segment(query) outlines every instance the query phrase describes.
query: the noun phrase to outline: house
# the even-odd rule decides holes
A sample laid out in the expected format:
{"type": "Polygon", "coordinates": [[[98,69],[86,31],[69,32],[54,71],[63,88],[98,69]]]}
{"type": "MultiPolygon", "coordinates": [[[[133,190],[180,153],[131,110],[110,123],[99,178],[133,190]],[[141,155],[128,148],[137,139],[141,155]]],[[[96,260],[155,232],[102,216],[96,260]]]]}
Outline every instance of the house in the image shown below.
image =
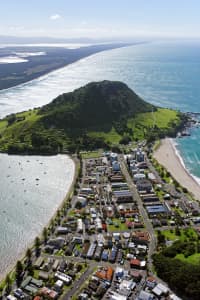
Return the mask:
{"type": "Polygon", "coordinates": [[[57,235],[62,234],[67,234],[69,231],[70,230],[66,227],[60,226],[56,228],[56,233],[57,235]]]}
{"type": "Polygon", "coordinates": [[[65,239],[61,237],[59,237],[50,239],[49,238],[48,245],[52,246],[57,249],[61,249],[64,245],[65,243],[65,239]]]}
{"type": "Polygon", "coordinates": [[[140,269],[140,265],[141,263],[139,259],[131,259],[130,262],[130,267],[133,268],[140,269]]]}
{"type": "Polygon", "coordinates": [[[156,296],[160,297],[165,295],[166,296],[169,292],[169,288],[168,288],[164,285],[161,283],[157,284],[152,290],[152,291],[156,296]]]}
{"type": "Polygon", "coordinates": [[[40,271],[38,275],[39,279],[41,279],[45,281],[49,279],[49,273],[44,271],[40,271]]]}
{"type": "Polygon", "coordinates": [[[55,283],[54,288],[55,291],[60,294],[62,291],[63,285],[63,281],[59,280],[58,279],[55,283]]]}
{"type": "Polygon", "coordinates": [[[83,221],[80,217],[78,220],[77,218],[77,232],[79,233],[83,233],[83,221]]]}
{"type": "Polygon", "coordinates": [[[147,179],[141,179],[136,182],[136,186],[138,191],[141,192],[151,193],[153,189],[152,186],[151,182],[147,179]]]}
{"type": "Polygon", "coordinates": [[[152,289],[156,286],[157,282],[155,278],[153,276],[149,276],[146,280],[146,286],[151,289],[152,289]]]}
{"type": "Polygon", "coordinates": [[[102,268],[95,273],[95,276],[99,278],[100,279],[101,279],[111,282],[113,277],[114,271],[111,267],[106,267],[108,268],[102,268]]]}
{"type": "Polygon", "coordinates": [[[157,179],[156,181],[156,175],[155,177],[154,173],[150,173],[152,172],[148,173],[148,175],[147,175],[149,180],[153,182],[154,183],[156,183],[157,179]]]}
{"type": "Polygon", "coordinates": [[[67,275],[64,273],[57,271],[55,274],[55,278],[59,280],[60,280],[67,285],[69,285],[72,281],[72,277],[71,277],[68,275],[67,275]]]}
{"type": "Polygon", "coordinates": [[[145,154],[143,151],[139,150],[136,152],[136,158],[137,162],[144,162],[145,154]]]}
{"type": "Polygon", "coordinates": [[[120,295],[119,293],[112,291],[113,292],[109,292],[110,295],[109,299],[112,300],[127,300],[127,297],[123,295],[120,295]]]}
{"type": "Polygon", "coordinates": [[[140,282],[140,281],[142,277],[141,273],[139,272],[141,271],[130,270],[130,275],[133,279],[135,282],[140,282]]]}
{"type": "Polygon", "coordinates": [[[147,205],[146,207],[147,213],[150,215],[148,216],[152,216],[160,214],[164,215],[168,215],[170,212],[165,204],[161,204],[162,203],[158,204],[152,205],[147,205]]]}
{"type": "Polygon", "coordinates": [[[138,180],[142,180],[146,178],[145,174],[141,173],[137,173],[133,175],[133,179],[134,183],[137,183],[138,180]]]}
{"type": "Polygon", "coordinates": [[[136,231],[132,233],[132,238],[133,242],[135,242],[137,244],[143,244],[148,245],[150,238],[150,236],[148,232],[144,231],[136,231]]]}
{"type": "Polygon", "coordinates": [[[81,293],[78,298],[80,300],[88,300],[89,298],[88,294],[84,293],[81,293]]]}
{"type": "Polygon", "coordinates": [[[130,296],[132,290],[136,287],[136,283],[134,282],[132,281],[134,280],[129,280],[123,279],[120,284],[119,287],[119,291],[118,291],[120,294],[125,296],[128,297],[130,296]]]}
{"type": "Polygon", "coordinates": [[[142,290],[139,295],[137,299],[136,297],[136,300],[154,300],[154,296],[150,293],[146,291],[144,291],[142,290]]]}
{"type": "Polygon", "coordinates": [[[131,191],[129,190],[117,190],[119,191],[114,191],[113,194],[114,199],[115,199],[118,204],[121,203],[129,203],[133,202],[133,195],[131,191]]]}
{"type": "Polygon", "coordinates": [[[120,172],[120,166],[119,162],[115,161],[113,161],[112,164],[112,168],[113,172],[120,172]]]}
{"type": "Polygon", "coordinates": [[[174,294],[171,294],[169,297],[170,300],[181,300],[181,298],[180,298],[174,294]]]}
{"type": "Polygon", "coordinates": [[[40,269],[42,266],[44,262],[44,258],[40,257],[38,257],[34,265],[36,269],[40,269]]]}
{"type": "Polygon", "coordinates": [[[49,299],[53,299],[53,300],[58,298],[58,294],[57,292],[46,287],[43,287],[40,291],[40,295],[45,297],[49,299]]]}

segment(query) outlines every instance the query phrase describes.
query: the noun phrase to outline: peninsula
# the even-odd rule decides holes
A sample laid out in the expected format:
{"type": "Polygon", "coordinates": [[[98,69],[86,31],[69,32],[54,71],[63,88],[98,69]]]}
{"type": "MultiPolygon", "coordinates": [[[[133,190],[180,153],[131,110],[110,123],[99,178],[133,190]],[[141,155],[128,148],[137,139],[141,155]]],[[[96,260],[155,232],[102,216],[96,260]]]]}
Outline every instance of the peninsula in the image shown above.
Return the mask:
{"type": "Polygon", "coordinates": [[[0,151],[9,153],[44,154],[51,154],[71,152],[72,153],[81,150],[92,150],[98,148],[110,148],[119,144],[127,144],[131,141],[144,139],[151,141],[166,135],[173,136],[185,124],[185,115],[173,110],[167,109],[159,108],[148,103],[143,100],[122,82],[103,81],[90,83],[72,92],[61,95],[45,106],[24,112],[10,115],[0,121],[0,151]]]}

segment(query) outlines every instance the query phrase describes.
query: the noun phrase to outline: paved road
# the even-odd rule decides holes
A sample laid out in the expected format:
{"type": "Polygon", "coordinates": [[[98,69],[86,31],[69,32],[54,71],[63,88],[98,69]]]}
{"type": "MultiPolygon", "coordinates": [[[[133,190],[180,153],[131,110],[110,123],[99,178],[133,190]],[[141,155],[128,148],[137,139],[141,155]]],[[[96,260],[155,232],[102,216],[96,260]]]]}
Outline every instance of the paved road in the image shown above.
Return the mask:
{"type": "Polygon", "coordinates": [[[157,241],[153,227],[151,222],[145,209],[144,209],[142,201],[139,195],[131,177],[127,169],[123,156],[120,156],[120,160],[121,170],[125,177],[131,191],[132,191],[134,200],[137,202],[138,208],[141,215],[143,219],[146,230],[148,231],[150,235],[150,239],[148,255],[148,266],[150,271],[152,271],[152,268],[153,266],[151,257],[155,250],[156,249],[157,241]]]}
{"type": "Polygon", "coordinates": [[[78,290],[84,283],[89,277],[92,273],[94,270],[94,268],[91,264],[90,267],[86,270],[87,271],[83,273],[79,279],[73,282],[73,285],[71,289],[65,294],[64,295],[62,298],[62,300],[67,300],[71,299],[73,295],[75,295],[78,290]]]}

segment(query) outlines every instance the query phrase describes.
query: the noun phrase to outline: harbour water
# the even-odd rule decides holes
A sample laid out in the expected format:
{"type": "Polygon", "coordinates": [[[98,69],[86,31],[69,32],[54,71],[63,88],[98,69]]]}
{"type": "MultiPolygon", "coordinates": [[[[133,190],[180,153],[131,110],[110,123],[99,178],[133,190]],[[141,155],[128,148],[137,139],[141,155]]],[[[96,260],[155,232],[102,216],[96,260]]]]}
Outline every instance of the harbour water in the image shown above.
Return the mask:
{"type": "MultiPolygon", "coordinates": [[[[60,94],[71,91],[91,81],[108,80],[118,80],[126,83],[145,100],[159,106],[172,108],[184,111],[200,112],[200,42],[185,42],[149,43],[102,52],[83,59],[73,64],[22,85],[5,90],[0,91],[0,117],[16,112],[40,106],[47,103],[60,94]]],[[[72,179],[74,167],[72,161],[65,157],[20,157],[1,155],[0,160],[1,175],[0,180],[0,230],[2,239],[0,245],[0,272],[3,272],[8,265],[14,261],[47,222],[65,194],[72,179]],[[34,180],[40,176],[40,181],[34,180]],[[47,170],[47,174],[43,173],[47,170]]],[[[187,168],[195,177],[200,178],[200,129],[195,127],[191,136],[183,139],[177,139],[177,148],[180,153],[187,168]]]]}
{"type": "Polygon", "coordinates": [[[22,255],[27,247],[33,241],[35,237],[41,233],[42,229],[49,221],[64,198],[73,180],[75,166],[73,161],[67,155],[60,155],[47,157],[45,156],[20,156],[0,154],[0,235],[1,239],[0,246],[0,278],[6,270],[16,262],[16,259],[22,255]]]}

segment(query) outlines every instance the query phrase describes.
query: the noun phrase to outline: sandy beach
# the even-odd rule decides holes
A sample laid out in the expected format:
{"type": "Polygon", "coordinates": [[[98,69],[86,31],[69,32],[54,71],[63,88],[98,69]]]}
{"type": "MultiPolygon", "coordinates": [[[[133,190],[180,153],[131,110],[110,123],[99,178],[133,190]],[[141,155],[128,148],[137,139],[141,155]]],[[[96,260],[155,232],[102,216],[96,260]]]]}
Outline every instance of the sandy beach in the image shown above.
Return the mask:
{"type": "Polygon", "coordinates": [[[200,200],[200,186],[184,167],[179,157],[176,153],[173,143],[170,138],[167,138],[163,140],[162,139],[160,147],[154,152],[154,158],[168,170],[172,175],[180,184],[188,189],[194,196],[197,200],[200,200]]]}

